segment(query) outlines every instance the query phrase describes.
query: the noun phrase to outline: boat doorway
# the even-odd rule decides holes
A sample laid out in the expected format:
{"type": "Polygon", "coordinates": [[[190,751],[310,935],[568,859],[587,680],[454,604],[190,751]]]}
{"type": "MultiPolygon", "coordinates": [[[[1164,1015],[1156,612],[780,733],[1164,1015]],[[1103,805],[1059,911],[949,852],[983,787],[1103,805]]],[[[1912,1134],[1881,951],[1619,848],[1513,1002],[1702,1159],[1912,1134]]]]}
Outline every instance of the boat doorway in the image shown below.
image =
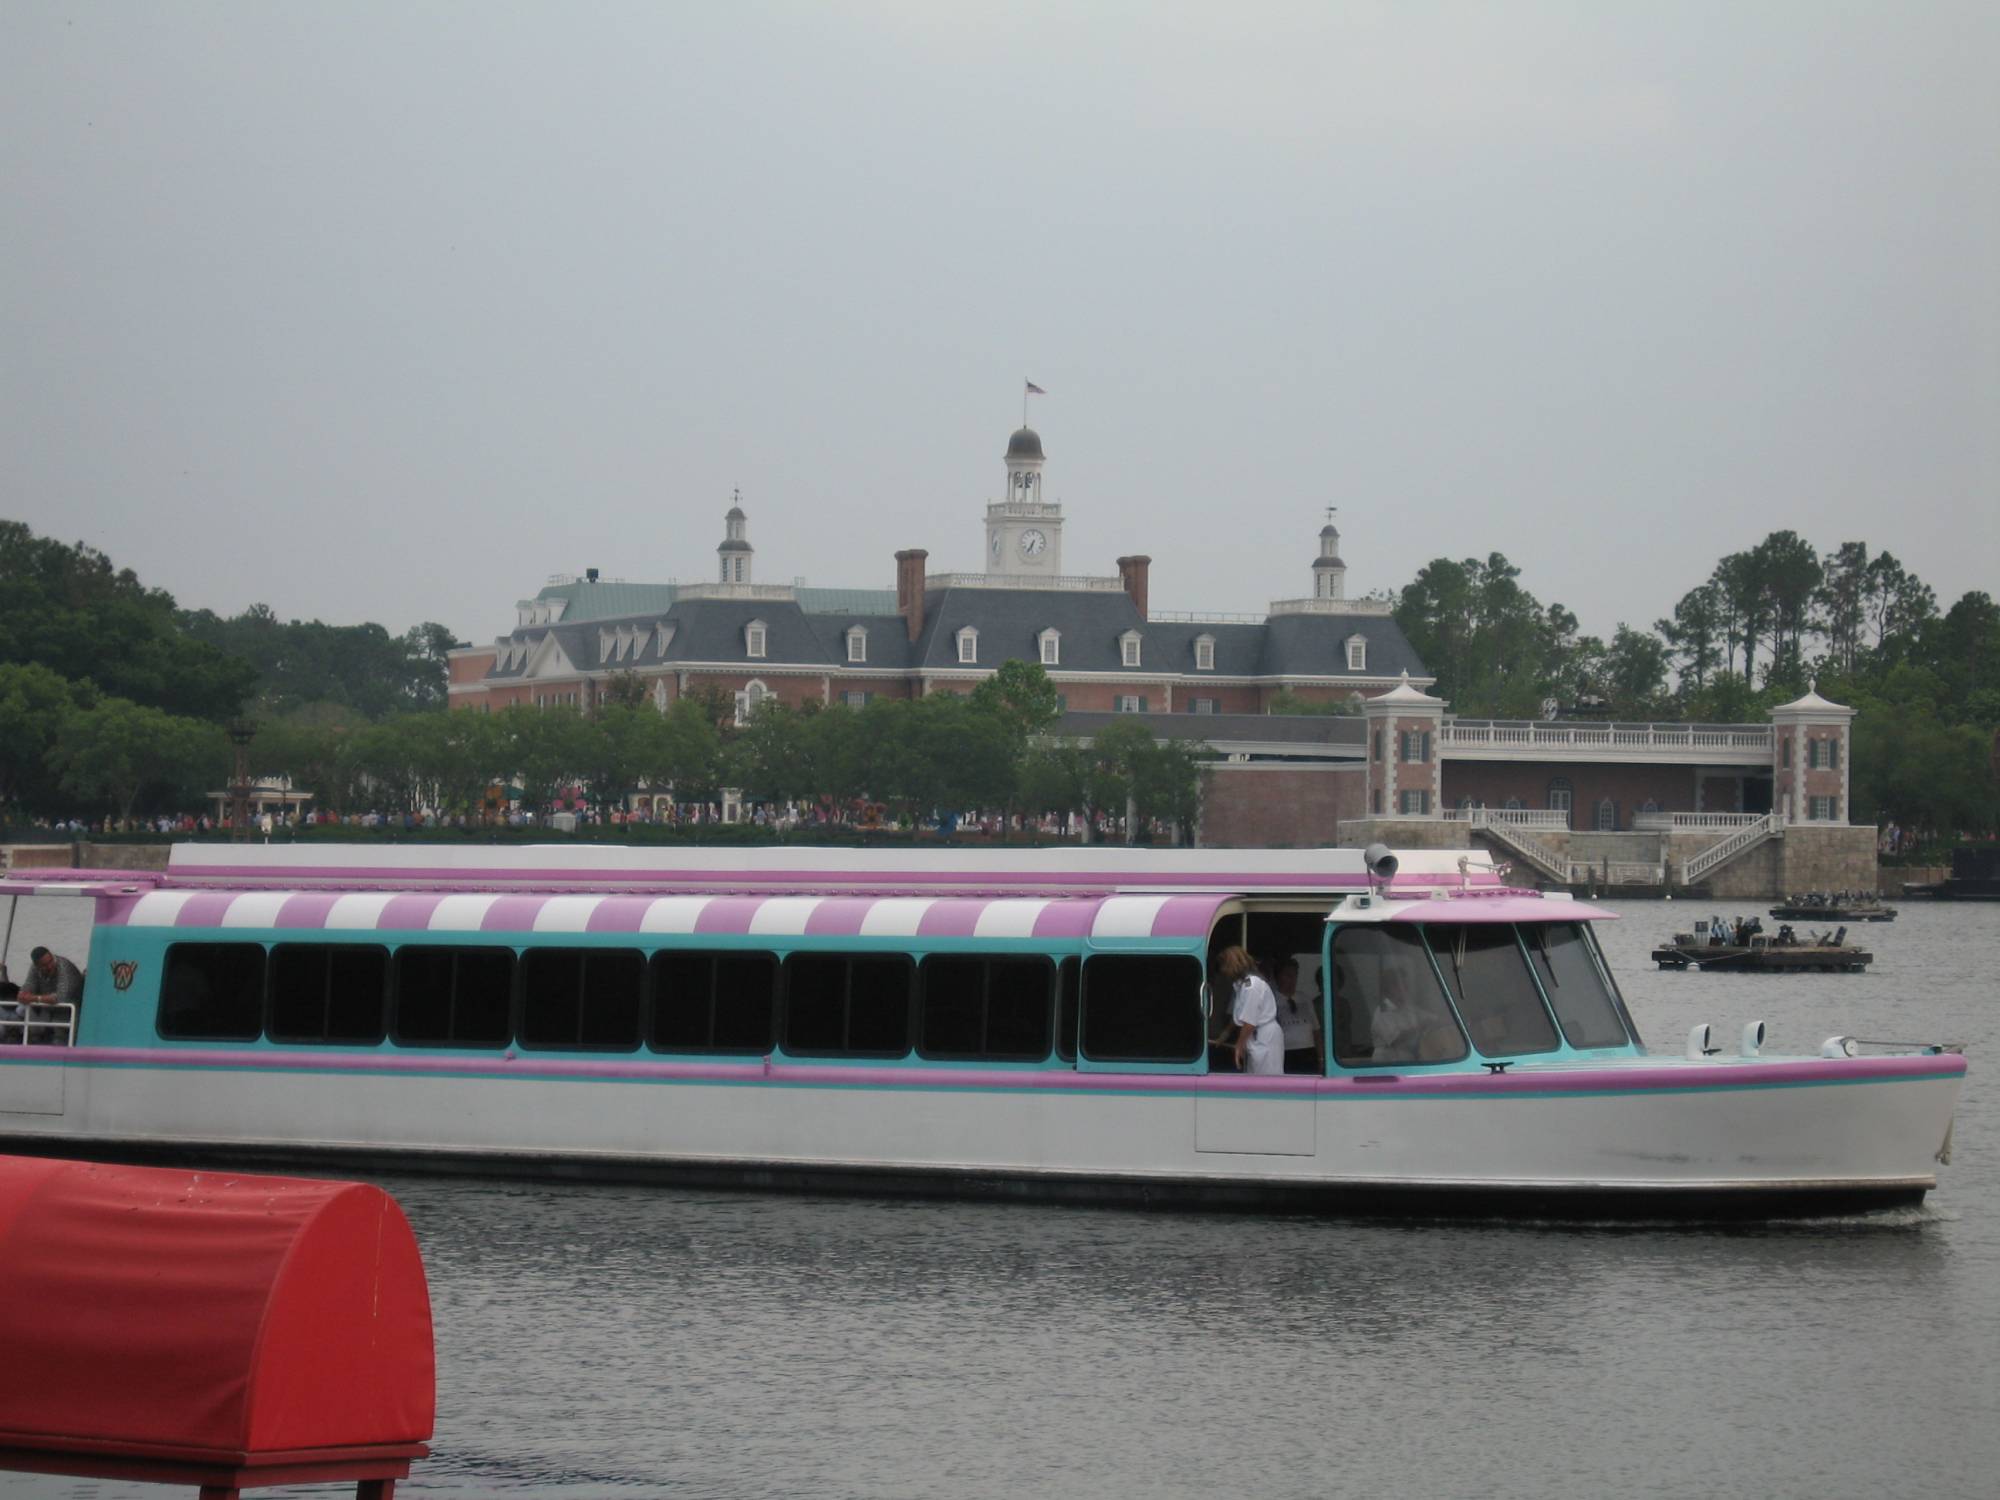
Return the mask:
{"type": "MultiPolygon", "coordinates": [[[[1230,946],[1243,946],[1279,997],[1281,1027],[1291,1012],[1293,1038],[1310,1038],[1312,1048],[1295,1050],[1288,1059],[1287,1075],[1320,1076],[1325,1072],[1326,1009],[1321,976],[1326,909],[1322,902],[1249,901],[1226,908],[1210,934],[1209,969],[1213,975],[1216,956],[1230,946]]],[[[1198,1094],[1195,1113],[1195,1146],[1200,1153],[1312,1157],[1317,1154],[1314,1096],[1306,1090],[1255,1093],[1213,1087],[1198,1094]]],[[[1215,1077],[1234,1079],[1234,1027],[1229,988],[1215,981],[1211,986],[1209,1073],[1215,1077]]]]}

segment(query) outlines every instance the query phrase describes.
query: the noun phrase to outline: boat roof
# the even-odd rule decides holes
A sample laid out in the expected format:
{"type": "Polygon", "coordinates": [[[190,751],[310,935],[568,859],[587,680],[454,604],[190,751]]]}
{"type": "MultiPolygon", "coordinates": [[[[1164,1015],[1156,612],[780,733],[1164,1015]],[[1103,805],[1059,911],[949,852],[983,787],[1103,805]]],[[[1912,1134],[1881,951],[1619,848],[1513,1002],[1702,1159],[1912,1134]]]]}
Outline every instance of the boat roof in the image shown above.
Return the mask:
{"type": "Polygon", "coordinates": [[[683,894],[667,895],[401,891],[162,889],[141,895],[107,918],[108,925],[184,929],[266,929],[320,931],[426,931],[436,933],[706,934],[719,936],[956,938],[1065,938],[1098,942],[1126,939],[1205,939],[1231,896],[1216,894],[1147,894],[1042,898],[683,894]]]}
{"type": "MultiPolygon", "coordinates": [[[[1111,847],[1028,849],[938,849],[765,846],[746,848],[580,844],[509,846],[311,844],[174,845],[163,886],[283,887],[363,889],[721,891],[777,890],[933,894],[943,891],[1056,894],[1147,890],[1340,894],[1369,890],[1371,881],[1359,849],[1164,850],[1111,847]]],[[[1400,850],[1392,889],[1497,888],[1505,882],[1483,851],[1400,850]]]]}

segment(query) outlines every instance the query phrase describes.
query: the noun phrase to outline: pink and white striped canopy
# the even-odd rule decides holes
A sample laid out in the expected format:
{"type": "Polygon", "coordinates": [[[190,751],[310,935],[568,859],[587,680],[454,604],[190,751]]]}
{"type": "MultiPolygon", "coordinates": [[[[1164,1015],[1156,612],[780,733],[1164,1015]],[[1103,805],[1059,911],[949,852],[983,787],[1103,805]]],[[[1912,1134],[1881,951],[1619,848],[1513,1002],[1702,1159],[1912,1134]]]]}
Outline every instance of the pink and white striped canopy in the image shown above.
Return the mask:
{"type": "Polygon", "coordinates": [[[246,890],[154,890],[135,899],[114,924],[136,927],[327,931],[350,930],[504,933],[702,934],[769,937],[838,936],[895,939],[947,938],[1204,939],[1227,898],[1213,895],[1124,895],[1095,898],[938,898],[795,895],[666,895],[246,890]]]}

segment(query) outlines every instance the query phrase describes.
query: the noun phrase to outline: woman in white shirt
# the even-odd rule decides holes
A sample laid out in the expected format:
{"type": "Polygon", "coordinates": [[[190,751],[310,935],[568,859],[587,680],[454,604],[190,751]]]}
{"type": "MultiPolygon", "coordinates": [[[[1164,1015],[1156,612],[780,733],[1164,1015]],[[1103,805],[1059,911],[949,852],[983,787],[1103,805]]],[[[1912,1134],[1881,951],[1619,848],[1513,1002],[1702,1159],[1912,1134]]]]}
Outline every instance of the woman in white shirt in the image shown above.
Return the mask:
{"type": "Polygon", "coordinates": [[[1231,1017],[1237,1028],[1233,1052],[1238,1071],[1274,1075],[1283,1073],[1283,1034],[1277,1020],[1277,1001],[1271,987],[1258,973],[1247,951],[1238,945],[1224,949],[1216,960],[1220,976],[1233,987],[1231,1017]]]}

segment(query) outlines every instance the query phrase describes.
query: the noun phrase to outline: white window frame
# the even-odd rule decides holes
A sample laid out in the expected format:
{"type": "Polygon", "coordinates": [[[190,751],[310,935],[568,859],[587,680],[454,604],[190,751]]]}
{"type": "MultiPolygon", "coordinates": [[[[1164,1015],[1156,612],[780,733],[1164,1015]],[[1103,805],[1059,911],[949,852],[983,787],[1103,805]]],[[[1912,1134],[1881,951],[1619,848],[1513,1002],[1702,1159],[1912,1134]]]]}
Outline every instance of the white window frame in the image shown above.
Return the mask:
{"type": "Polygon", "coordinates": [[[1199,671],[1213,671],[1215,664],[1215,637],[1208,635],[1202,635],[1195,638],[1194,647],[1195,668],[1199,671]]]}
{"type": "Polygon", "coordinates": [[[1354,636],[1345,641],[1347,670],[1351,672],[1361,672],[1366,670],[1367,646],[1366,637],[1354,636]]]}
{"type": "Polygon", "coordinates": [[[1060,665],[1060,632],[1052,627],[1041,632],[1038,636],[1038,651],[1040,664],[1046,667],[1060,665]]]}
{"type": "Polygon", "coordinates": [[[854,626],[846,631],[847,662],[860,664],[867,662],[867,632],[864,627],[854,626]]]}
{"type": "Polygon", "coordinates": [[[1142,638],[1137,631],[1129,631],[1120,636],[1121,658],[1121,665],[1126,668],[1136,668],[1142,666],[1142,638]]]}
{"type": "Polygon", "coordinates": [[[1398,813],[1403,816],[1427,816],[1430,811],[1430,793],[1428,789],[1404,789],[1398,792],[1398,813]]]}
{"type": "Polygon", "coordinates": [[[762,679],[752,679],[735,696],[736,709],[734,722],[739,727],[743,726],[764,702],[768,701],[774,696],[762,679]]]}
{"type": "Polygon", "coordinates": [[[1192,700],[1192,712],[1197,715],[1205,715],[1214,716],[1218,711],[1218,699],[1197,697],[1192,700]]]}
{"type": "Polygon", "coordinates": [[[978,630],[973,627],[963,627],[956,636],[958,664],[976,664],[978,660],[978,630]]]}
{"type": "Polygon", "coordinates": [[[1142,711],[1140,694],[1118,694],[1115,700],[1115,710],[1120,713],[1138,713],[1142,711]]]}
{"type": "Polygon", "coordinates": [[[675,626],[669,623],[661,622],[656,626],[657,648],[656,654],[663,659],[675,633],[675,626]]]}
{"type": "Polygon", "coordinates": [[[762,620],[754,620],[745,625],[745,648],[746,656],[753,659],[767,659],[768,643],[768,627],[762,620]]]}

